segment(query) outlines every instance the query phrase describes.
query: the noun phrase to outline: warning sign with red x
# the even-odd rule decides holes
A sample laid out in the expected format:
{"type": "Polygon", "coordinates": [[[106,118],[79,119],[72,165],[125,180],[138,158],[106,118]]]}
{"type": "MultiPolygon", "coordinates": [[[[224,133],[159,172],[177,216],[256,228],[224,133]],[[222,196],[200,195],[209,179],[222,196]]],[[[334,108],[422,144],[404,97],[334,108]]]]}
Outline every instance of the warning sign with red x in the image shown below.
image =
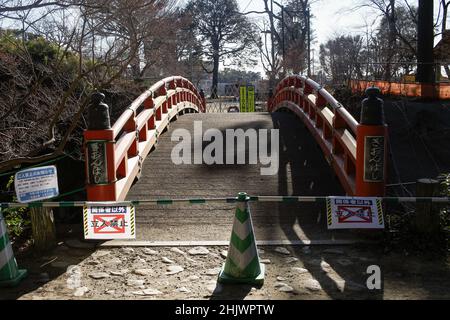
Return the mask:
{"type": "Polygon", "coordinates": [[[339,223],[353,223],[357,222],[364,223],[372,223],[372,214],[371,207],[367,206],[337,206],[337,214],[339,223]]]}
{"type": "Polygon", "coordinates": [[[105,205],[89,204],[84,207],[84,214],[83,218],[84,222],[84,227],[85,239],[101,239],[105,240],[112,239],[135,239],[135,215],[134,206],[131,205],[127,206],[105,205]]]}
{"type": "Polygon", "coordinates": [[[99,234],[124,234],[126,231],[126,226],[125,215],[114,215],[110,216],[106,215],[92,215],[92,220],[91,222],[94,229],[94,233],[99,234]]]}
{"type": "Polygon", "coordinates": [[[384,223],[381,200],[377,198],[342,197],[329,197],[327,200],[327,219],[328,229],[384,229],[384,223]]]}

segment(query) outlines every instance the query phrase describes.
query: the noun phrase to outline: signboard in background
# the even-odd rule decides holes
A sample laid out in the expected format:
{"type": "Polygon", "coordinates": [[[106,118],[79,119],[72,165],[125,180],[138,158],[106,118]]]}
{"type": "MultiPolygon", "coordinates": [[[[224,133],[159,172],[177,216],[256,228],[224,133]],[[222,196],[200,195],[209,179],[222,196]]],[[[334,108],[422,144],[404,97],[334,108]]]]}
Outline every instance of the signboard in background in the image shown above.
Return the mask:
{"type": "Polygon", "coordinates": [[[240,112],[247,112],[247,87],[245,86],[241,86],[240,89],[240,112]]]}
{"type": "Polygon", "coordinates": [[[135,239],[135,209],[133,205],[95,204],[87,203],[83,211],[83,222],[85,239],[97,239],[101,240],[124,239],[135,239]]]}
{"type": "Polygon", "coordinates": [[[26,203],[44,200],[56,197],[59,193],[57,174],[57,170],[55,166],[45,166],[43,167],[39,167],[27,169],[17,172],[15,176],[15,189],[18,202],[22,203],[26,203]]]}
{"type": "Polygon", "coordinates": [[[255,112],[255,87],[253,86],[248,86],[247,89],[248,93],[247,100],[247,108],[248,112],[255,112]]]}
{"type": "Polygon", "coordinates": [[[384,223],[381,200],[376,198],[337,197],[329,197],[327,200],[327,219],[328,229],[384,229],[384,223]]]}

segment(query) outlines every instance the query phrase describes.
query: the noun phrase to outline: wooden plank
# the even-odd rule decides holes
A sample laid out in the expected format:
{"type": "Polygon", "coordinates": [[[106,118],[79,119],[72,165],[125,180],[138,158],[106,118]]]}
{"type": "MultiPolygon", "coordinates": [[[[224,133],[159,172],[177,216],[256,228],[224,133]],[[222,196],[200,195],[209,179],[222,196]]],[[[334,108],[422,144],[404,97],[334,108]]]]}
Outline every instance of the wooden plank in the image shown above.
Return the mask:
{"type": "Polygon", "coordinates": [[[315,106],[316,104],[317,98],[314,94],[310,94],[306,96],[306,100],[308,101],[315,106]]]}
{"type": "Polygon", "coordinates": [[[150,136],[150,138],[146,141],[140,142],[139,145],[139,154],[145,161],[145,159],[154,145],[156,144],[156,138],[154,134],[150,136]]]}
{"type": "Polygon", "coordinates": [[[118,197],[117,201],[124,201],[133,183],[136,176],[139,171],[139,161],[138,157],[134,157],[129,159],[128,160],[128,170],[127,177],[119,180],[116,183],[116,190],[118,197]]]}
{"type": "Polygon", "coordinates": [[[356,149],[357,151],[356,141],[352,134],[346,129],[342,130],[338,130],[336,131],[336,135],[340,141],[346,149],[354,162],[356,162],[356,149]]]}
{"type": "Polygon", "coordinates": [[[340,181],[347,193],[347,195],[353,196],[355,194],[356,186],[355,177],[352,175],[346,175],[344,162],[342,158],[337,156],[334,156],[333,161],[333,167],[335,168],[335,172],[340,181]]]}
{"type": "Polygon", "coordinates": [[[321,110],[321,113],[323,117],[328,123],[331,127],[333,126],[333,122],[334,114],[329,108],[326,107],[321,110]]]}
{"type": "Polygon", "coordinates": [[[116,121],[112,127],[114,139],[118,138],[117,137],[123,129],[126,124],[130,119],[132,117],[134,117],[134,111],[127,109],[122,114],[116,121]]]}
{"type": "Polygon", "coordinates": [[[139,113],[139,114],[136,118],[137,130],[141,130],[145,125],[153,114],[154,114],[154,110],[152,109],[146,109],[139,113]]]}
{"type": "Polygon", "coordinates": [[[159,96],[161,97],[154,98],[154,109],[157,109],[162,106],[162,105],[166,100],[167,99],[166,96],[159,96]]]}
{"type": "Polygon", "coordinates": [[[116,143],[115,150],[115,169],[117,169],[134,141],[136,140],[136,134],[135,132],[131,132],[123,135],[121,137],[116,143]]]}

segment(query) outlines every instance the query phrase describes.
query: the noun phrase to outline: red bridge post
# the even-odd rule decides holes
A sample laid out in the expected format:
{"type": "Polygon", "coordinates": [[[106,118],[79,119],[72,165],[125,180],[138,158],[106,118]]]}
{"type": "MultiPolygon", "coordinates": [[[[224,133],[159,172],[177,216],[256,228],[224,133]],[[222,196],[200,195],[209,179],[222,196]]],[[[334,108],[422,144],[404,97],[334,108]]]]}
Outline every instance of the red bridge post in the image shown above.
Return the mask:
{"type": "Polygon", "coordinates": [[[105,95],[97,92],[93,94],[88,117],[88,129],[84,133],[84,145],[86,169],[87,189],[88,199],[92,201],[109,200],[115,200],[116,196],[115,181],[116,183],[115,156],[114,132],[111,127],[109,113],[109,108],[103,101],[105,95]]]}
{"type": "Polygon", "coordinates": [[[360,123],[357,128],[357,146],[356,169],[356,196],[385,196],[385,187],[387,176],[387,156],[388,130],[384,119],[383,100],[379,98],[380,90],[376,87],[371,87],[366,90],[367,98],[363,100],[362,106],[360,123]]]}

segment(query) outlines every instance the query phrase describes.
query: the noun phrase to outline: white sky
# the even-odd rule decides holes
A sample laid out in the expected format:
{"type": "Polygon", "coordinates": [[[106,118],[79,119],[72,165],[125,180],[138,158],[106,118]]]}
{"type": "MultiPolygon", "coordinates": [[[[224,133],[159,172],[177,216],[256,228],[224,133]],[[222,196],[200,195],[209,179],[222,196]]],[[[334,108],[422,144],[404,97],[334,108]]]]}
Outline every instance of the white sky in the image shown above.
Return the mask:
{"type": "MultiPolygon", "coordinates": [[[[350,10],[362,2],[364,0],[316,0],[311,6],[311,10],[313,17],[311,21],[314,30],[315,42],[311,45],[314,51],[315,65],[319,67],[318,56],[319,48],[320,44],[325,42],[337,34],[351,34],[353,35],[365,33],[366,27],[366,20],[369,25],[376,19],[378,12],[365,8],[354,11],[350,10]]],[[[264,0],[237,0],[242,11],[264,11],[264,0]]],[[[439,0],[434,0],[435,4],[436,17],[437,17],[439,6],[439,0]]],[[[410,0],[409,3],[413,5],[418,5],[418,0],[410,0]]],[[[277,2],[281,4],[287,3],[287,0],[278,0],[277,2]]],[[[258,70],[263,76],[262,67],[259,65],[258,70]]],[[[274,10],[280,11],[279,7],[274,4],[274,10]]],[[[249,15],[253,18],[257,18],[259,15],[249,15]]]]}
{"type": "MultiPolygon", "coordinates": [[[[325,42],[328,38],[332,37],[334,33],[354,33],[358,27],[364,26],[364,17],[367,17],[368,21],[371,21],[374,17],[373,13],[366,12],[369,10],[361,10],[352,13],[347,11],[354,7],[360,0],[316,0],[311,6],[311,10],[313,17],[311,21],[318,42],[317,46],[321,43],[325,42]]],[[[264,11],[264,4],[263,0],[237,0],[241,9],[247,11],[255,10],[260,11],[264,11]]],[[[279,7],[274,4],[274,9],[278,12],[280,11],[279,7]]],[[[281,0],[276,2],[283,4],[289,2],[281,0]]],[[[251,14],[251,17],[258,18],[258,15],[251,14]]]]}

